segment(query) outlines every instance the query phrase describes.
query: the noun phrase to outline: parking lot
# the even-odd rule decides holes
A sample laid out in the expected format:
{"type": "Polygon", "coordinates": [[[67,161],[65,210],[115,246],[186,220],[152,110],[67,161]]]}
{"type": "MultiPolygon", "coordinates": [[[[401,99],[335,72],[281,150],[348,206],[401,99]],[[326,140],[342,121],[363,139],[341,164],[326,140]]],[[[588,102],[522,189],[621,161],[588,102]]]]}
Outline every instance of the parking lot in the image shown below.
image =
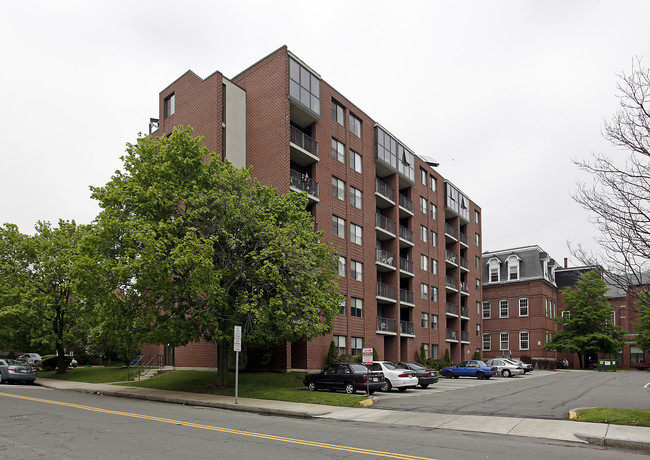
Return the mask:
{"type": "Polygon", "coordinates": [[[599,372],[591,370],[570,370],[550,371],[536,370],[525,375],[507,378],[495,377],[489,380],[479,380],[471,378],[448,379],[440,378],[439,382],[426,389],[409,390],[405,392],[375,393],[376,401],[372,408],[403,410],[422,412],[552,419],[566,419],[570,410],[585,407],[641,408],[650,410],[650,390],[643,387],[650,381],[650,372],[633,371],[599,372]]]}

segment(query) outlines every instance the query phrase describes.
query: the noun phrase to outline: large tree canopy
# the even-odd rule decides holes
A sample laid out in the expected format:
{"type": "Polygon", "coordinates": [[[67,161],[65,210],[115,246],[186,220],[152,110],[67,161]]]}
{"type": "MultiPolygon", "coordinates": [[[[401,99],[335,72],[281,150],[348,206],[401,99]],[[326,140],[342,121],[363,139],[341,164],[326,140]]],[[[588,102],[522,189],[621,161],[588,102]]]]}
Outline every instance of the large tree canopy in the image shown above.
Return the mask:
{"type": "Polygon", "coordinates": [[[600,273],[594,269],[582,275],[578,281],[575,289],[566,288],[561,291],[566,307],[555,321],[561,328],[543,348],[568,353],[577,353],[582,366],[583,357],[591,353],[614,353],[620,351],[624,343],[623,333],[619,327],[614,325],[611,320],[612,309],[606,297],[607,287],[600,273]]]}
{"type": "Polygon", "coordinates": [[[319,242],[320,233],[314,231],[314,218],[306,211],[307,197],[297,193],[279,194],[276,189],[262,186],[252,178],[250,170],[237,169],[202,146],[202,138],[193,138],[191,128],[176,128],[169,137],[143,138],[128,147],[123,157],[124,171],[118,171],[106,185],[92,190],[102,209],[97,219],[96,246],[102,248],[103,256],[97,265],[112,286],[114,299],[121,299],[130,308],[136,308],[141,328],[147,330],[147,341],[181,346],[200,339],[219,344],[219,377],[222,384],[226,382],[226,347],[232,340],[234,325],[243,326],[243,343],[262,347],[328,333],[340,302],[336,268],[337,256],[329,247],[319,242]]]}
{"type": "Polygon", "coordinates": [[[85,305],[76,289],[76,278],[74,273],[80,258],[79,241],[87,229],[73,222],[59,221],[58,227],[52,227],[49,223],[38,222],[34,236],[21,234],[15,225],[6,224],[0,228],[0,323],[12,347],[20,346],[40,349],[53,347],[59,356],[57,373],[63,373],[65,369],[64,348],[77,344],[80,336],[79,323],[83,321],[85,305]]]}

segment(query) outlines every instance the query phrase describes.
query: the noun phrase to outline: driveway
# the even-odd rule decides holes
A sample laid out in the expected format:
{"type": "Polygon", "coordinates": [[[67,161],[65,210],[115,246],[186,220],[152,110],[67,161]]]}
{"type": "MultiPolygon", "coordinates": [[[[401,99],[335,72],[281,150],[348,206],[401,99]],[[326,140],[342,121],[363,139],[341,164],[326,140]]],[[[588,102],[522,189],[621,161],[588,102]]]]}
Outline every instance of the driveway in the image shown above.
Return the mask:
{"type": "Polygon", "coordinates": [[[377,401],[373,408],[403,410],[437,413],[553,419],[566,419],[569,411],[576,408],[591,407],[633,408],[650,409],[650,390],[643,387],[650,381],[650,372],[633,371],[599,372],[591,370],[571,370],[549,371],[536,370],[529,374],[507,378],[495,378],[481,381],[469,378],[451,379],[441,378],[439,382],[426,389],[410,390],[404,393],[376,393],[377,401]]]}

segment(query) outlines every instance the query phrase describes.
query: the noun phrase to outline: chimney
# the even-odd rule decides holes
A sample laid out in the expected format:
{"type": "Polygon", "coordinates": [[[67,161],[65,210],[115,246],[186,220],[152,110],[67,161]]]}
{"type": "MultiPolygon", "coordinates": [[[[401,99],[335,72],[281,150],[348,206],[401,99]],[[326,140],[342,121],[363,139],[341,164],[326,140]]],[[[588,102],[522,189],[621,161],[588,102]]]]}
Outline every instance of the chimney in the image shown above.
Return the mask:
{"type": "Polygon", "coordinates": [[[568,260],[565,256],[564,261],[564,268],[568,268],[568,260]]]}

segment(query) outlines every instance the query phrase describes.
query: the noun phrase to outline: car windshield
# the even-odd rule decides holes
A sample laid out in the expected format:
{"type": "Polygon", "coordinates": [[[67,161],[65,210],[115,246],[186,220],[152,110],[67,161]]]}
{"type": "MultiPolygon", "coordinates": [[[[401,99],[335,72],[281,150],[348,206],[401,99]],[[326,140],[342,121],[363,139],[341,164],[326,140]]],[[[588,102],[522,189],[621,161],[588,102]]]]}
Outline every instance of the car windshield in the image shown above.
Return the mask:
{"type": "Polygon", "coordinates": [[[368,365],[368,368],[372,371],[382,371],[382,368],[380,364],[378,363],[374,363],[370,365],[368,365]]]}
{"type": "Polygon", "coordinates": [[[482,361],[476,361],[477,364],[481,367],[487,367],[486,363],[482,361]]]}
{"type": "Polygon", "coordinates": [[[352,363],[354,364],[350,364],[350,367],[354,373],[366,373],[368,372],[368,368],[360,364],[358,364],[352,363]]]}
{"type": "Polygon", "coordinates": [[[385,362],[383,363],[386,368],[390,370],[401,369],[404,367],[398,366],[394,363],[389,362],[385,362]]]}
{"type": "Polygon", "coordinates": [[[7,364],[10,365],[25,365],[26,363],[24,361],[14,360],[7,360],[7,364]]]}
{"type": "Polygon", "coordinates": [[[409,363],[410,365],[411,366],[416,369],[426,369],[426,367],[421,365],[422,364],[416,363],[409,363]]]}

